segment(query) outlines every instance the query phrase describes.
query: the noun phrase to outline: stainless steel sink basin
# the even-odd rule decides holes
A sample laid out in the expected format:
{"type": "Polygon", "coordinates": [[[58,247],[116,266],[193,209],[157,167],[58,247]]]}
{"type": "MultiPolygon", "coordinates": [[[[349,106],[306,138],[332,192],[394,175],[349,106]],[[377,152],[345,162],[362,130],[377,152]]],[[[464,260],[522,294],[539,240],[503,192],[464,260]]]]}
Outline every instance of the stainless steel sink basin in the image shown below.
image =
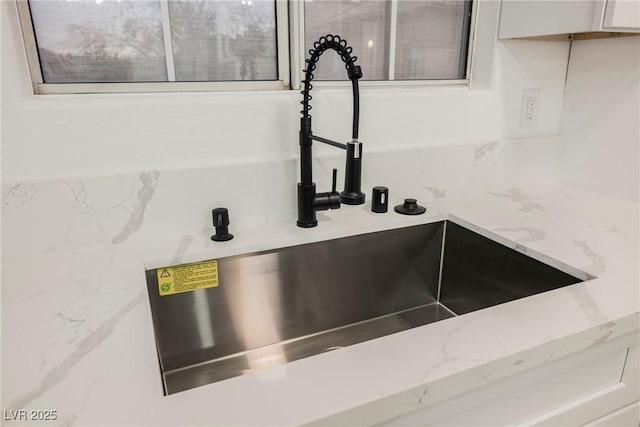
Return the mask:
{"type": "Polygon", "coordinates": [[[157,346],[165,394],[170,394],[369,340],[583,281],[582,280],[493,241],[452,222],[445,221],[218,259],[219,286],[166,296],[159,296],[156,270],[147,270],[147,280],[157,346]]]}

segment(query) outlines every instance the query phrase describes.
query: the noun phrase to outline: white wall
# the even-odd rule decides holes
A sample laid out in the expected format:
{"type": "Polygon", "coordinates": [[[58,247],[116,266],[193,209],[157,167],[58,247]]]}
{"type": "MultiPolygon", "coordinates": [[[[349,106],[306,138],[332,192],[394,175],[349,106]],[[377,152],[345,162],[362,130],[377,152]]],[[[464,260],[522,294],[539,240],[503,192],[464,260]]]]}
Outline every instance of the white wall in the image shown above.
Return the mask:
{"type": "MultiPolygon", "coordinates": [[[[83,95],[33,96],[15,6],[12,1],[2,1],[0,7],[2,14],[2,180],[11,182],[35,179],[110,174],[148,169],[186,169],[197,167],[296,158],[300,94],[296,91],[264,92],[83,95]]],[[[361,88],[361,136],[368,152],[405,147],[439,146],[467,142],[490,141],[513,137],[552,135],[558,133],[568,50],[568,43],[553,42],[507,41],[496,43],[495,56],[485,49],[476,59],[476,64],[483,64],[484,69],[476,72],[474,79],[479,80],[482,73],[491,73],[486,89],[434,88],[413,89],[361,88]],[[523,88],[538,88],[543,90],[538,129],[519,130],[521,94],[523,88]]],[[[350,91],[346,89],[327,89],[314,92],[314,133],[335,139],[344,139],[350,136],[350,91]]],[[[483,1],[481,5],[493,15],[478,22],[480,38],[495,40],[495,3],[483,1]]]]}
{"type": "Polygon", "coordinates": [[[572,46],[562,119],[560,143],[560,166],[559,177],[565,183],[589,190],[627,199],[638,200],[640,176],[640,37],[577,41],[572,46]]]}

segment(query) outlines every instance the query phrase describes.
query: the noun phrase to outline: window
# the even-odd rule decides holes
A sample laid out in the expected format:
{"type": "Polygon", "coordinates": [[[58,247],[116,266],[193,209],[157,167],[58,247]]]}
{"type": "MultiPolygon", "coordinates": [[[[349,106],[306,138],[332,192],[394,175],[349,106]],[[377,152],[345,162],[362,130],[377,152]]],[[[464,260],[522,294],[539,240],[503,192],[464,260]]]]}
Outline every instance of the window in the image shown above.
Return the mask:
{"type": "MultiPolygon", "coordinates": [[[[443,0],[391,0],[385,1],[369,0],[355,1],[351,0],[335,1],[306,0],[304,6],[304,42],[307,51],[319,37],[328,33],[339,34],[350,43],[364,72],[363,80],[449,80],[464,79],[466,75],[471,5],[469,1],[443,0]]],[[[341,80],[345,78],[344,67],[336,55],[332,60],[325,59],[318,63],[317,80],[341,80]]]]}
{"type": "Polygon", "coordinates": [[[77,83],[167,81],[167,69],[162,30],[161,9],[158,2],[140,1],[108,2],[84,2],[41,0],[31,0],[30,6],[38,47],[38,51],[44,83],[77,83]]]}
{"type": "MultiPolygon", "coordinates": [[[[299,80],[307,51],[320,36],[330,33],[342,35],[352,47],[364,72],[364,81],[441,81],[466,83],[471,17],[471,0],[126,0],[17,0],[35,93],[119,92],[189,90],[281,89],[289,87],[289,72],[293,70],[294,89],[299,80]],[[295,49],[288,49],[290,40],[295,49]]],[[[344,66],[337,55],[328,55],[317,65],[316,80],[345,80],[344,66]]]]}
{"type": "Polygon", "coordinates": [[[140,91],[283,88],[288,85],[288,66],[282,66],[288,57],[287,2],[267,0],[18,0],[19,7],[35,90],[39,93],[124,91],[131,92],[140,91]]]}
{"type": "Polygon", "coordinates": [[[198,1],[181,0],[168,2],[175,66],[176,81],[257,80],[277,80],[278,75],[275,1],[256,0],[238,1],[198,1]]]}

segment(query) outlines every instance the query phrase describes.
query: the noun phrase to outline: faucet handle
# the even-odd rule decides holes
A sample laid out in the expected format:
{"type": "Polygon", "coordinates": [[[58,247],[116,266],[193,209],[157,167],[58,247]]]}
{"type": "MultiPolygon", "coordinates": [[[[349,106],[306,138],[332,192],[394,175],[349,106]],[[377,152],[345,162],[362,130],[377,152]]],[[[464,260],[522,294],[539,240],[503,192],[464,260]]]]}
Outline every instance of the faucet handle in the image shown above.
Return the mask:
{"type": "Polygon", "coordinates": [[[331,192],[333,193],[336,193],[337,177],[337,169],[335,168],[333,168],[332,179],[332,188],[331,192]]]}
{"type": "Polygon", "coordinates": [[[313,201],[313,207],[316,211],[332,209],[339,209],[341,204],[340,199],[340,194],[336,191],[337,179],[337,169],[334,168],[333,171],[332,184],[332,188],[331,192],[316,193],[313,201]]]}

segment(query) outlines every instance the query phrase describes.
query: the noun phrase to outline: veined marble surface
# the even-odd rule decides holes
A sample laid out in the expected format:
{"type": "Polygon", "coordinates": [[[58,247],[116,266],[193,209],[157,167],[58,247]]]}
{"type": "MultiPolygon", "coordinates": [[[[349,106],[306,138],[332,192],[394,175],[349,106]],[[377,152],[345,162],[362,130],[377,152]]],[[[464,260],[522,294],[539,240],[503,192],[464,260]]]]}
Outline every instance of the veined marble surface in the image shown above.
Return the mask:
{"type": "MultiPolygon", "coordinates": [[[[190,185],[207,175],[203,170],[173,175],[164,188],[161,173],[147,172],[115,179],[12,184],[3,190],[2,331],[2,409],[49,409],[58,411],[58,425],[298,425],[329,417],[336,423],[357,419],[359,424],[378,422],[436,402],[458,393],[639,330],[638,205],[547,183],[541,186],[509,186],[502,159],[510,149],[491,143],[462,150],[468,160],[464,175],[434,184],[426,180],[429,168],[407,169],[413,177],[408,190],[400,190],[400,179],[392,184],[391,205],[415,194],[430,208],[426,215],[415,217],[369,213],[369,204],[319,214],[319,227],[304,231],[293,224],[292,196],[281,205],[259,204],[274,195],[260,195],[267,175],[293,192],[296,169],[281,168],[274,179],[267,164],[249,170],[255,180],[245,195],[258,198],[256,206],[232,198],[233,193],[213,184],[214,194],[226,194],[235,206],[266,210],[266,219],[253,212],[232,216],[231,230],[237,238],[222,244],[211,242],[208,211],[212,199],[188,202],[180,183],[190,185]],[[144,273],[145,267],[182,263],[449,218],[530,255],[566,269],[578,269],[598,278],[587,282],[504,304],[259,372],[163,397],[144,273]],[[188,218],[189,232],[182,234],[171,220],[188,218]],[[180,207],[189,202],[189,207],[203,205],[203,212],[183,213],[180,207]]],[[[211,177],[225,177],[224,185],[237,192],[244,170],[229,178],[227,171],[211,177]]],[[[388,155],[371,159],[370,164],[408,161],[388,155]]],[[[385,184],[370,174],[366,184],[385,184]]],[[[419,161],[428,163],[425,153],[419,161]]]]}

